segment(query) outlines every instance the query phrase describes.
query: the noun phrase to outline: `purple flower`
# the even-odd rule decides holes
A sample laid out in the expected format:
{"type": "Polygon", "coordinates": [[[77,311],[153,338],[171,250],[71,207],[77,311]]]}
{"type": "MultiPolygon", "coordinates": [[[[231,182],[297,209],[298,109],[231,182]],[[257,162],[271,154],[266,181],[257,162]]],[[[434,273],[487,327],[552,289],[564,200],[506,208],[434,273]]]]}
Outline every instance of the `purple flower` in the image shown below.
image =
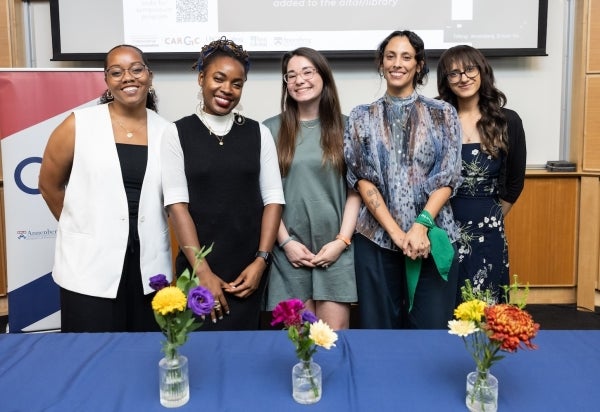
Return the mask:
{"type": "Polygon", "coordinates": [[[152,289],[156,291],[160,290],[166,287],[170,284],[164,274],[157,274],[159,275],[152,276],[150,279],[149,284],[152,289]]]}
{"type": "Polygon", "coordinates": [[[314,313],[308,310],[305,310],[302,314],[302,321],[304,322],[308,322],[311,324],[318,321],[318,319],[314,313]]]}
{"type": "Polygon", "coordinates": [[[209,290],[201,286],[196,286],[189,291],[188,298],[188,306],[195,314],[199,316],[206,315],[210,314],[213,308],[214,304],[214,298],[209,290]]]}

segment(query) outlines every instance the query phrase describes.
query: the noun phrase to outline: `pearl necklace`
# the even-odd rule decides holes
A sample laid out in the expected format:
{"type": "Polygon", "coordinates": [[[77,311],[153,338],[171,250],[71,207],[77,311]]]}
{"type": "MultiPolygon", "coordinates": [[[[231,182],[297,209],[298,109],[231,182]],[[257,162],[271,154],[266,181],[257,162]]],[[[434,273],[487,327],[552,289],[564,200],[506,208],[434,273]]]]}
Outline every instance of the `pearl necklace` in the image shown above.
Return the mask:
{"type": "Polygon", "coordinates": [[[205,126],[208,130],[210,135],[214,135],[217,140],[219,145],[222,146],[224,145],[224,138],[230,131],[233,125],[234,121],[234,116],[233,111],[222,117],[225,118],[225,128],[218,132],[211,126],[211,120],[201,108],[197,111],[200,119],[205,126]]]}

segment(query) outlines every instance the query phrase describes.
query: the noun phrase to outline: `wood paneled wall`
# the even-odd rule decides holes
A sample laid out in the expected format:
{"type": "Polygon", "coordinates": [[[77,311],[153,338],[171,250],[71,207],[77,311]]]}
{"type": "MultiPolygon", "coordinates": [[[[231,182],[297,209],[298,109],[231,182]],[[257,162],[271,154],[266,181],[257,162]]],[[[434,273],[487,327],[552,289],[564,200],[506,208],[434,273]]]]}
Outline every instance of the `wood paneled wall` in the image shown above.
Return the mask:
{"type": "Polygon", "coordinates": [[[0,67],[23,67],[25,62],[24,56],[25,56],[24,38],[22,20],[22,0],[0,0],[0,67]]]}
{"type": "Polygon", "coordinates": [[[600,282],[600,0],[577,0],[575,4],[573,66],[571,112],[570,159],[578,163],[580,176],[579,201],[579,219],[577,243],[576,298],[578,306],[592,310],[600,299],[598,289],[600,282]]]}
{"type": "Polygon", "coordinates": [[[599,282],[600,254],[600,176],[582,176],[580,190],[580,206],[579,210],[580,220],[578,238],[578,247],[579,251],[578,255],[577,282],[577,300],[578,306],[590,309],[594,309],[595,305],[595,297],[599,282]]]}
{"type": "Polygon", "coordinates": [[[540,286],[576,286],[576,246],[578,222],[578,190],[579,180],[578,176],[572,177],[536,176],[527,177],[523,193],[506,218],[506,232],[509,245],[510,275],[519,275],[519,282],[540,286]]]}
{"type": "Polygon", "coordinates": [[[587,73],[600,73],[600,1],[596,0],[589,0],[588,18],[587,25],[588,30],[586,34],[588,39],[587,48],[587,73]]]}
{"type": "Polygon", "coordinates": [[[587,172],[592,171],[600,172],[600,74],[588,74],[586,77],[584,109],[584,138],[583,149],[584,153],[583,160],[583,170],[587,172]]]}

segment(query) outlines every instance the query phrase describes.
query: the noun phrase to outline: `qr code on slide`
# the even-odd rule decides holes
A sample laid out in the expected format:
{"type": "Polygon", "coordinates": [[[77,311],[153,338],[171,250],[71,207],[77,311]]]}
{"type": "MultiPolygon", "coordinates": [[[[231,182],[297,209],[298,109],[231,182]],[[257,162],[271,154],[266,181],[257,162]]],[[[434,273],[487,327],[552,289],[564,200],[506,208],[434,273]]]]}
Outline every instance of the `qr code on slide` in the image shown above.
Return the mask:
{"type": "Polygon", "coordinates": [[[208,0],[176,0],[176,21],[179,23],[200,23],[208,21],[208,0]]]}

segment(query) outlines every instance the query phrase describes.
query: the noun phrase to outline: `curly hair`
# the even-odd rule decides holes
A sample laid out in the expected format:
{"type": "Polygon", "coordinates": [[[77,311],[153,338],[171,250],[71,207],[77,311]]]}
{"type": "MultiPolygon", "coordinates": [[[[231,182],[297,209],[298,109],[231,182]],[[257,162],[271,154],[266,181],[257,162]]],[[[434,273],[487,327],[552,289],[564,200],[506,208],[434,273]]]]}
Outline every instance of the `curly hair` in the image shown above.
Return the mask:
{"type": "Polygon", "coordinates": [[[375,61],[378,72],[383,64],[383,62],[385,49],[393,37],[406,37],[411,45],[415,50],[415,58],[418,67],[421,67],[421,70],[417,72],[413,79],[413,88],[424,85],[427,80],[427,75],[429,71],[429,68],[427,64],[425,49],[423,40],[414,32],[407,30],[398,31],[398,30],[391,33],[381,42],[376,51],[376,57],[375,61]]]}
{"type": "MultiPolygon", "coordinates": [[[[284,54],[281,65],[281,74],[286,75],[289,61],[293,56],[303,56],[311,62],[321,77],[323,84],[319,105],[319,115],[321,126],[321,139],[320,143],[323,150],[322,164],[330,163],[342,176],[345,170],[345,164],[343,152],[343,140],[344,126],[338,93],[330,66],[326,58],[320,52],[304,46],[284,54]]],[[[296,139],[300,126],[298,104],[287,92],[287,84],[282,77],[281,118],[281,125],[277,141],[277,147],[280,169],[282,176],[286,176],[289,171],[295,153],[296,139]]]]}
{"type": "Polygon", "coordinates": [[[247,76],[250,66],[249,54],[245,51],[241,45],[237,45],[234,41],[230,40],[224,36],[219,39],[211,42],[202,47],[199,57],[192,67],[193,70],[204,71],[208,65],[209,66],[213,59],[219,56],[226,56],[231,57],[240,62],[244,68],[245,75],[247,76]]]}
{"type": "Polygon", "coordinates": [[[460,45],[447,49],[440,57],[437,68],[437,83],[439,98],[450,103],[458,110],[458,99],[450,87],[447,77],[448,73],[456,66],[460,67],[475,66],[479,69],[481,84],[478,92],[479,96],[478,105],[481,117],[477,124],[477,128],[480,135],[483,150],[494,157],[499,157],[499,150],[508,153],[507,121],[501,109],[505,105],[507,100],[505,94],[496,88],[494,75],[492,67],[482,53],[477,49],[467,45],[460,45]]]}

